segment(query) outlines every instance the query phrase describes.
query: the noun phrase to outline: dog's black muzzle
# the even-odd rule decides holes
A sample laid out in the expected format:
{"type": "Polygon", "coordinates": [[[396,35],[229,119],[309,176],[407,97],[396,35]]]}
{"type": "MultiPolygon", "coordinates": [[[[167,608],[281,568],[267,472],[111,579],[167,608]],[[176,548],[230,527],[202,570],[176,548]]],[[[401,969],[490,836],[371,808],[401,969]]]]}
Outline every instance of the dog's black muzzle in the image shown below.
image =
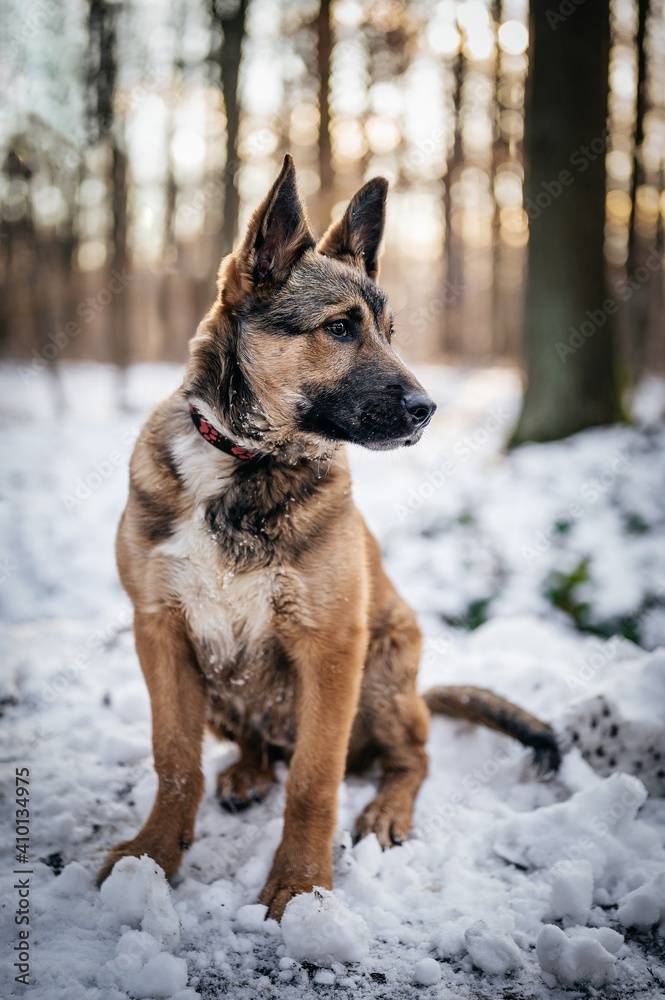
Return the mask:
{"type": "Polygon", "coordinates": [[[385,450],[417,443],[437,407],[417,383],[394,382],[382,385],[376,377],[360,381],[357,377],[343,385],[317,392],[301,412],[300,425],[302,429],[319,434],[329,439],[355,443],[373,450],[385,450]]]}

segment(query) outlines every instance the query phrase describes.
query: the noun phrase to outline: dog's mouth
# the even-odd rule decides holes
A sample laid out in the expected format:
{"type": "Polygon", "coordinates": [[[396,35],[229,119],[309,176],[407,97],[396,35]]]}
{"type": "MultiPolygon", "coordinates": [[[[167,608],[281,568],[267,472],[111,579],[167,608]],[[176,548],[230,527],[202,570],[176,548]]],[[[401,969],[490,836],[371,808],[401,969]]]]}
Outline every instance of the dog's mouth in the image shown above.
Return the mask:
{"type": "Polygon", "coordinates": [[[393,450],[402,447],[408,447],[416,444],[421,438],[425,428],[429,422],[429,417],[424,424],[408,433],[380,435],[376,430],[372,430],[367,434],[357,434],[350,438],[350,442],[375,451],[393,450]]]}
{"type": "Polygon", "coordinates": [[[376,440],[372,439],[364,440],[358,440],[354,442],[370,450],[378,451],[393,450],[402,447],[408,447],[416,444],[422,436],[424,428],[421,428],[407,437],[389,438],[376,440]]]}
{"type": "Polygon", "coordinates": [[[393,450],[402,447],[408,447],[414,445],[419,441],[431,419],[431,413],[417,426],[409,429],[378,425],[374,420],[346,422],[340,421],[320,412],[316,417],[316,428],[312,426],[311,415],[308,421],[308,429],[329,440],[354,444],[375,451],[393,450]]]}

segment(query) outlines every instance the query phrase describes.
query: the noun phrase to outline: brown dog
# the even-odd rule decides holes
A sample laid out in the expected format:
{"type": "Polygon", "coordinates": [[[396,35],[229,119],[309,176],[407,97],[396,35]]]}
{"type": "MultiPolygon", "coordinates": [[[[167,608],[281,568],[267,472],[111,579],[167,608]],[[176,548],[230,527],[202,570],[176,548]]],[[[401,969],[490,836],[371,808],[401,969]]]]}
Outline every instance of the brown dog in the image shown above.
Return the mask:
{"type": "Polygon", "coordinates": [[[172,876],[193,836],[196,811],[202,793],[201,748],[205,725],[240,745],[241,760],[217,778],[221,803],[235,810],[261,797],[270,786],[275,759],[290,761],[283,836],[260,899],[278,920],[292,895],[332,885],[331,851],[338,787],[346,770],[357,771],[378,759],[384,772],[379,793],[356,822],[358,837],[373,831],[383,846],[400,843],[409,834],[415,797],[427,771],[428,709],[476,721],[511,734],[533,749],[540,764],[556,769],[560,755],[550,727],[488,692],[470,688],[439,688],[420,698],[415,689],[422,638],[414,616],[385,575],[378,546],[353,503],[344,441],[382,450],[416,443],[436,407],[391,348],[392,316],[385,296],[375,283],[387,188],[384,179],[372,179],[354,196],[343,218],[315,245],[299,194],[293,162],[287,155],[277,181],[253,217],[241,247],[221,263],[216,301],[194,336],[183,386],[155,410],[143,429],[132,458],[129,501],[120,524],[116,549],[121,580],[134,604],[136,647],[152,701],[154,760],[160,784],[152,813],[134,840],[114,846],[100,873],[101,882],[121,856],[147,854],[172,876]]]}

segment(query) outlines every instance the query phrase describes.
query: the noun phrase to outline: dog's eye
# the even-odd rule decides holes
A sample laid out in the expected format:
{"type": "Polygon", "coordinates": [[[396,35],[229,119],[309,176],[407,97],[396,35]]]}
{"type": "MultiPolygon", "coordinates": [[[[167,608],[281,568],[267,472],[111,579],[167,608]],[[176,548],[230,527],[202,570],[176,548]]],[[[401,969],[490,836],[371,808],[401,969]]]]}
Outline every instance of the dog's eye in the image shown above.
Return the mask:
{"type": "Polygon", "coordinates": [[[352,330],[347,320],[340,319],[326,325],[325,329],[330,335],[339,340],[347,340],[352,338],[352,330]]]}

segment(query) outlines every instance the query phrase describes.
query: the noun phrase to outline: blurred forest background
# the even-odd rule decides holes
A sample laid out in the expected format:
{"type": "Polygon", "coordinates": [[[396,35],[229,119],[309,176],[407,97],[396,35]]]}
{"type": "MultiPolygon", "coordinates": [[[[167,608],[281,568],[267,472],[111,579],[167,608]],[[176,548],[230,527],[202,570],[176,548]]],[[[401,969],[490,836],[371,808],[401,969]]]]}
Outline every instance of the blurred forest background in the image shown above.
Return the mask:
{"type": "Polygon", "coordinates": [[[529,6],[525,0],[93,0],[1,0],[0,79],[3,97],[0,118],[0,352],[23,363],[24,377],[46,365],[56,378],[59,361],[85,358],[114,362],[121,372],[133,360],[184,360],[187,342],[213,297],[216,266],[273,180],[285,151],[293,152],[314,225],[320,232],[365,179],[380,173],[392,182],[381,280],[397,313],[397,346],[410,361],[522,364],[531,376],[518,438],[553,437],[620,416],[619,390],[649,371],[665,371],[663,258],[665,253],[665,3],[661,0],[553,0],[529,6]]]}

